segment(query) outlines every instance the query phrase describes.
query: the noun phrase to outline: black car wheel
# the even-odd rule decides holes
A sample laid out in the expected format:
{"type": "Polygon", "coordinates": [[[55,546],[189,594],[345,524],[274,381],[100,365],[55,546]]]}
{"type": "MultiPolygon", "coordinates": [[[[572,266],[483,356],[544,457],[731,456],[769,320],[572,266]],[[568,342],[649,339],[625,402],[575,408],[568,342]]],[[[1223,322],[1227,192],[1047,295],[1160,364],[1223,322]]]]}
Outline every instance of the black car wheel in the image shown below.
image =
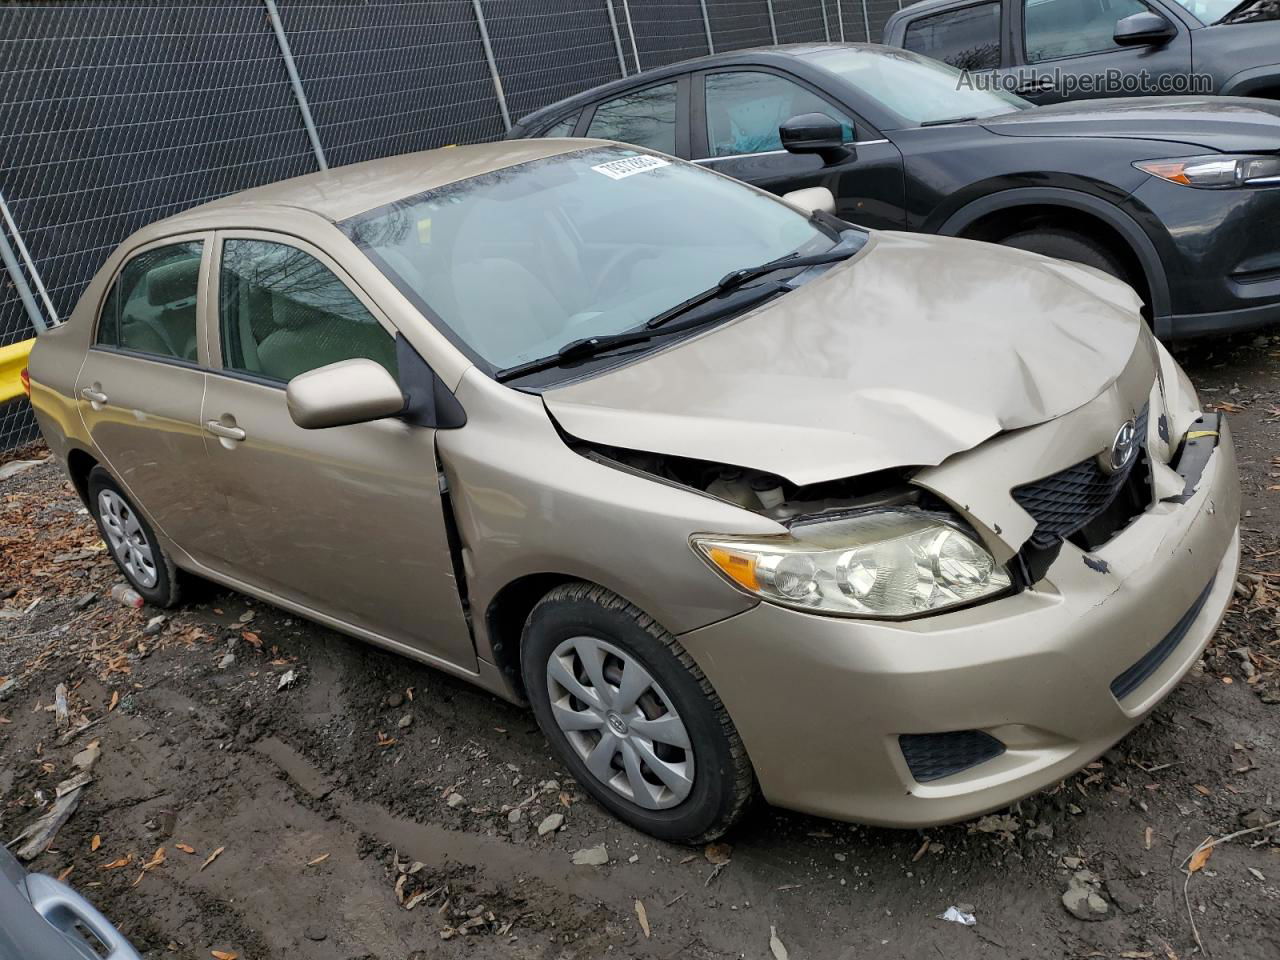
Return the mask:
{"type": "Polygon", "coordinates": [[[999,244],[1064,260],[1080,263],[1100,270],[1128,283],[1129,279],[1123,267],[1104,246],[1080,234],[1061,230],[1039,229],[1019,233],[1001,240],[999,244]]]}
{"type": "Polygon", "coordinates": [[[113,558],[132,587],[149,603],[165,608],[175,606],[179,599],[179,575],[171,560],[160,545],[148,524],[116,481],[102,466],[95,466],[89,474],[87,485],[89,508],[113,558]]]}
{"type": "Polygon", "coordinates": [[[589,793],[616,816],[651,835],[673,842],[705,843],[723,834],[745,811],[754,793],[754,778],[746,752],[731,719],[706,677],[675,638],[640,610],[603,588],[576,582],[556,588],[537,604],[524,629],[521,654],[522,676],[538,723],[557,754],[589,793]]]}

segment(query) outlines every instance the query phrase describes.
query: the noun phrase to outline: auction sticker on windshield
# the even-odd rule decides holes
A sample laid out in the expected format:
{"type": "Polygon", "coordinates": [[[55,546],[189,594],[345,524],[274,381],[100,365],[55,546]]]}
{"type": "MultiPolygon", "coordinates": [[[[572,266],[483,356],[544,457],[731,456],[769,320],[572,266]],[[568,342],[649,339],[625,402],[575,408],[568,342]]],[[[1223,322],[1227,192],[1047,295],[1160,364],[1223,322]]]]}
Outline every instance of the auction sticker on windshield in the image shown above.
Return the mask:
{"type": "Polygon", "coordinates": [[[615,180],[620,180],[635,174],[646,172],[671,165],[670,161],[651,156],[643,155],[616,160],[594,166],[590,168],[615,180]]]}

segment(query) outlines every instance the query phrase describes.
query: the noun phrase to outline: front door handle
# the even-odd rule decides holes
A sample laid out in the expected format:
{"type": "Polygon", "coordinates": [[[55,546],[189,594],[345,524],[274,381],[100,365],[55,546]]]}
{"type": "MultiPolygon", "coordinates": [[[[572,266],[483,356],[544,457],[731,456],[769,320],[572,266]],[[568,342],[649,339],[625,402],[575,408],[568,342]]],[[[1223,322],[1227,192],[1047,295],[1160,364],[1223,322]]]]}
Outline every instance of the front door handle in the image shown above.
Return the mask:
{"type": "Polygon", "coordinates": [[[105,405],[108,401],[108,396],[100,390],[90,387],[86,387],[81,390],[81,397],[94,404],[105,405]]]}
{"type": "Polygon", "coordinates": [[[1047,76],[1042,76],[1029,80],[1023,81],[1014,91],[1017,95],[1024,96],[1029,96],[1051,92],[1056,88],[1053,79],[1047,76]]]}
{"type": "Polygon", "coordinates": [[[218,420],[208,420],[205,425],[208,431],[215,436],[223,439],[235,441],[241,441],[245,440],[247,435],[243,428],[236,426],[230,426],[218,420]]]}

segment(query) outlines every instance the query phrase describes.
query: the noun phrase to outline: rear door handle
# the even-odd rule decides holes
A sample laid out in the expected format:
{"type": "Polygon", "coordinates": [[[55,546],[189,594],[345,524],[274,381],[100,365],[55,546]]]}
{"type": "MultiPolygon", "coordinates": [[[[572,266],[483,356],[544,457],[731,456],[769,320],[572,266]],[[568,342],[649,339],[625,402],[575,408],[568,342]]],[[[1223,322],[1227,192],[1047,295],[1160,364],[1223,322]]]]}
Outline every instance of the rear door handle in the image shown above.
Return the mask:
{"type": "Polygon", "coordinates": [[[90,387],[86,387],[81,390],[81,396],[92,403],[105,405],[108,401],[108,397],[104,392],[90,387]]]}
{"type": "Polygon", "coordinates": [[[243,428],[236,426],[230,426],[218,420],[208,420],[205,425],[207,430],[213,435],[223,439],[237,441],[241,441],[245,440],[247,435],[243,428]]]}

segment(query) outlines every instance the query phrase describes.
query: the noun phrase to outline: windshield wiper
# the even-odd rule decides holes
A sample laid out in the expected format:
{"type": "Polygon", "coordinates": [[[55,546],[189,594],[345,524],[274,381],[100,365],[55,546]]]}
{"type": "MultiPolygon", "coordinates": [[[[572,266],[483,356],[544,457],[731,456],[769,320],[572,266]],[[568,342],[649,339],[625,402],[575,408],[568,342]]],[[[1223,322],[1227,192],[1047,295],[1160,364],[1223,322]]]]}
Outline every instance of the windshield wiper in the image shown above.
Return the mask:
{"type": "Polygon", "coordinates": [[[640,344],[662,337],[676,335],[706,325],[729,315],[740,312],[776,295],[786,289],[785,283],[779,282],[749,288],[683,317],[679,322],[657,328],[647,325],[639,329],[578,339],[565,344],[554,354],[497,371],[494,379],[502,382],[628,346],[640,344]]]}
{"type": "Polygon", "coordinates": [[[1227,24],[1237,22],[1248,22],[1254,19],[1268,19],[1265,14],[1278,11],[1268,9],[1277,6],[1273,3],[1269,3],[1265,0],[1242,0],[1214,24],[1227,24]],[[1256,17],[1248,16],[1255,13],[1256,17]]]}
{"type": "Polygon", "coordinates": [[[924,127],[928,127],[961,123],[974,121],[978,118],[974,116],[964,116],[951,118],[930,120],[922,121],[919,126],[924,127]]]}

